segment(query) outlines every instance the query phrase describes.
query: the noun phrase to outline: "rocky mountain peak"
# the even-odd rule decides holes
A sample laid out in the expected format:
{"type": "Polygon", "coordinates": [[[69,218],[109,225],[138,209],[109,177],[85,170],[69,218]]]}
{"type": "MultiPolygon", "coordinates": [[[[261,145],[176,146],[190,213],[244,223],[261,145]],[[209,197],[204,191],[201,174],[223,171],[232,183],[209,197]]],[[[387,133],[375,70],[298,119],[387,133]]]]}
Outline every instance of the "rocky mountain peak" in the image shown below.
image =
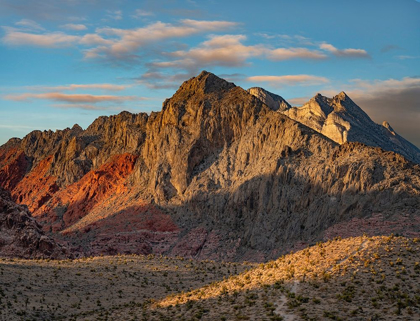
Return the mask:
{"type": "Polygon", "coordinates": [[[272,110],[281,112],[287,110],[291,108],[291,105],[284,99],[280,96],[270,92],[260,87],[252,87],[247,90],[250,94],[258,98],[262,101],[272,110]]]}
{"type": "Polygon", "coordinates": [[[227,81],[217,76],[212,73],[206,71],[202,71],[199,75],[188,80],[183,83],[174,95],[173,98],[176,100],[186,100],[195,95],[211,94],[215,94],[219,96],[233,88],[236,87],[234,84],[227,81]]]}
{"type": "Polygon", "coordinates": [[[302,106],[302,108],[304,107],[308,109],[313,111],[316,114],[323,114],[323,117],[327,117],[333,110],[333,108],[330,103],[331,99],[318,93],[311,99],[311,100],[302,106]]]}
{"type": "Polygon", "coordinates": [[[78,134],[83,132],[83,128],[79,125],[78,124],[74,124],[72,128],[71,129],[72,132],[74,133],[78,133],[78,134]]]}

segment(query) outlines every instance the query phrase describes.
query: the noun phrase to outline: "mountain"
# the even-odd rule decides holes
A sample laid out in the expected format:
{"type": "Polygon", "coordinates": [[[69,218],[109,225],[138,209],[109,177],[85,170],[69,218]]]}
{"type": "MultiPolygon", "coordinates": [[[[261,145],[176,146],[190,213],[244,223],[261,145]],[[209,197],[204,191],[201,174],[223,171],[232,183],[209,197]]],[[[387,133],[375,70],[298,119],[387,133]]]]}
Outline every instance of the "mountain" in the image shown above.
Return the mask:
{"type": "MultiPolygon", "coordinates": [[[[339,143],[275,110],[247,91],[206,71],[183,83],[174,95],[165,101],[160,112],[134,114],[123,112],[115,116],[97,118],[85,131],[78,126],[60,131],[32,132],[22,139],[12,139],[0,148],[0,186],[8,190],[17,203],[26,204],[46,232],[69,243],[76,251],[89,255],[125,253],[147,254],[151,253],[228,261],[243,260],[265,261],[293,249],[299,249],[318,241],[343,234],[355,236],[365,233],[372,235],[395,233],[407,236],[417,236],[420,229],[420,167],[396,153],[354,142],[339,143]]],[[[345,102],[337,102],[356,115],[357,108],[344,97],[345,102]]],[[[322,107],[328,112],[333,108],[326,103],[322,107]]]]}
{"type": "Polygon", "coordinates": [[[293,107],[284,99],[280,96],[272,93],[260,87],[252,87],[247,90],[249,93],[263,101],[271,110],[283,112],[293,107]]]}
{"type": "Polygon", "coordinates": [[[23,205],[16,205],[10,198],[10,194],[6,191],[0,188],[0,256],[3,257],[38,258],[58,258],[63,259],[71,256],[67,249],[58,244],[41,230],[41,226],[36,221],[30,214],[27,208],[23,205]]]}
{"type": "Polygon", "coordinates": [[[360,142],[367,145],[381,148],[389,151],[393,151],[402,155],[413,162],[420,164],[420,150],[395,132],[388,122],[384,121],[382,125],[374,123],[367,114],[348,97],[346,93],[342,92],[332,98],[328,98],[319,94],[315,96],[301,107],[288,108],[286,103],[280,96],[280,100],[285,107],[278,109],[275,105],[273,109],[273,99],[276,95],[266,91],[262,94],[253,88],[248,91],[259,98],[273,110],[278,110],[293,119],[313,129],[340,144],[347,142],[360,142]]]}

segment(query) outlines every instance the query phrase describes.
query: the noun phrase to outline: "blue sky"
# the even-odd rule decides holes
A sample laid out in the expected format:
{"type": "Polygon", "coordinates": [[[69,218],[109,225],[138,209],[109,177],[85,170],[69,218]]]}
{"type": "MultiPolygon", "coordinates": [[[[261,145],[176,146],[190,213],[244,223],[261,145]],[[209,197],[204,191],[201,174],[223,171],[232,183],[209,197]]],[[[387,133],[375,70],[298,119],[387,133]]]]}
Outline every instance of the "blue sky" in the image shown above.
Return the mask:
{"type": "Polygon", "coordinates": [[[294,105],[300,105],[318,92],[330,97],[344,90],[377,122],[387,121],[403,136],[420,147],[420,3],[415,0],[377,0],[329,1],[325,0],[231,1],[176,1],[46,0],[42,1],[0,0],[0,134],[0,145],[12,137],[22,137],[33,129],[61,129],[77,123],[85,128],[98,116],[118,113],[123,110],[142,112],[159,111],[164,99],[170,97],[183,81],[205,69],[234,82],[243,87],[261,86],[282,96],[294,105]]]}

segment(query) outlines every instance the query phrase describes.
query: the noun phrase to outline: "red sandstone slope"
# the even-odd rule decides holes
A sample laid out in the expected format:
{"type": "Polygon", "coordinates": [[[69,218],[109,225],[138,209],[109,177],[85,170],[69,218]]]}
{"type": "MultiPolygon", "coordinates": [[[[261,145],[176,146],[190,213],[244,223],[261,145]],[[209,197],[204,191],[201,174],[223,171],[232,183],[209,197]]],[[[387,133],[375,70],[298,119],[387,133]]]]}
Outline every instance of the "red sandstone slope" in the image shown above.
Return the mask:
{"type": "Polygon", "coordinates": [[[125,181],[128,176],[132,171],[137,157],[129,154],[116,155],[111,161],[103,165],[97,170],[91,171],[84,176],[78,181],[59,191],[52,196],[51,200],[35,210],[33,215],[44,224],[44,230],[60,231],[74,224],[87,215],[99,204],[103,205],[111,196],[120,194],[126,190],[125,181]]]}
{"type": "Polygon", "coordinates": [[[30,211],[34,212],[40,208],[44,204],[59,190],[56,180],[56,178],[48,174],[48,171],[51,165],[52,160],[52,156],[49,156],[44,159],[34,168],[13,188],[11,193],[14,200],[20,204],[24,204],[27,205],[30,211]]]}
{"type": "Polygon", "coordinates": [[[23,151],[16,147],[9,148],[11,149],[5,148],[0,149],[0,187],[10,191],[20,182],[26,173],[28,165],[27,160],[23,151]]]}

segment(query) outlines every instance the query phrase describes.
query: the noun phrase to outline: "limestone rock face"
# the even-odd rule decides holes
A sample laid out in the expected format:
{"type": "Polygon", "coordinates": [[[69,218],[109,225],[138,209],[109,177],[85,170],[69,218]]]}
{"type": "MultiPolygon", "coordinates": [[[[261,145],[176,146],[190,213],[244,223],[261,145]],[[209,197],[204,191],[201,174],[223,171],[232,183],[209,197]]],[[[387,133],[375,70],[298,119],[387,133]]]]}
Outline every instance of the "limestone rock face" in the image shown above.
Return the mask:
{"type": "Polygon", "coordinates": [[[259,116],[263,115],[268,112],[268,108],[259,100],[242,89],[208,72],[202,72],[200,75],[185,82],[171,99],[165,100],[162,112],[157,114],[155,118],[148,123],[146,140],[142,153],[145,166],[150,174],[149,185],[154,196],[159,200],[166,201],[177,195],[182,195],[194,177],[204,170],[210,165],[212,159],[216,159],[219,153],[242,135],[245,131],[254,126],[259,116]]]}
{"type": "Polygon", "coordinates": [[[58,258],[63,259],[71,256],[67,249],[58,244],[52,239],[42,232],[41,227],[31,215],[26,206],[16,204],[11,200],[10,195],[7,191],[0,189],[0,256],[5,257],[36,258],[58,258]]]}
{"type": "Polygon", "coordinates": [[[291,108],[291,105],[285,100],[280,96],[272,93],[260,87],[253,87],[248,89],[248,92],[252,95],[256,97],[265,103],[271,110],[283,112],[291,108]]]}
{"type": "MultiPolygon", "coordinates": [[[[328,98],[318,94],[301,107],[287,108],[278,110],[293,119],[313,129],[340,144],[347,142],[360,142],[370,146],[379,147],[383,149],[401,154],[411,161],[420,164],[420,150],[415,146],[396,133],[386,120],[382,125],[374,123],[367,114],[348,97],[346,93],[342,92],[332,98],[328,98]]],[[[273,104],[271,98],[274,94],[268,92],[262,95],[258,90],[252,88],[248,91],[268,105],[273,104]]]]}
{"type": "Polygon", "coordinates": [[[33,132],[22,140],[12,140],[0,148],[0,184],[10,191],[15,201],[28,205],[45,230],[72,242],[74,246],[87,255],[125,253],[160,253],[168,255],[183,255],[203,259],[264,261],[278,256],[286,251],[321,240],[342,230],[347,222],[371,222],[375,216],[375,228],[353,229],[359,233],[377,234],[393,232],[409,236],[420,232],[420,167],[397,153],[384,150],[385,143],[395,151],[399,142],[400,150],[407,151],[408,145],[402,141],[389,124],[376,125],[344,92],[331,99],[318,95],[301,108],[285,108],[282,99],[259,89],[247,91],[208,72],[203,73],[183,83],[174,95],[163,103],[162,111],[147,115],[124,112],[114,116],[97,118],[85,131],[78,126],[58,132],[33,132]],[[392,222],[412,222],[403,228],[394,226],[392,222]],[[271,96],[271,104],[264,100],[271,96]]]}

